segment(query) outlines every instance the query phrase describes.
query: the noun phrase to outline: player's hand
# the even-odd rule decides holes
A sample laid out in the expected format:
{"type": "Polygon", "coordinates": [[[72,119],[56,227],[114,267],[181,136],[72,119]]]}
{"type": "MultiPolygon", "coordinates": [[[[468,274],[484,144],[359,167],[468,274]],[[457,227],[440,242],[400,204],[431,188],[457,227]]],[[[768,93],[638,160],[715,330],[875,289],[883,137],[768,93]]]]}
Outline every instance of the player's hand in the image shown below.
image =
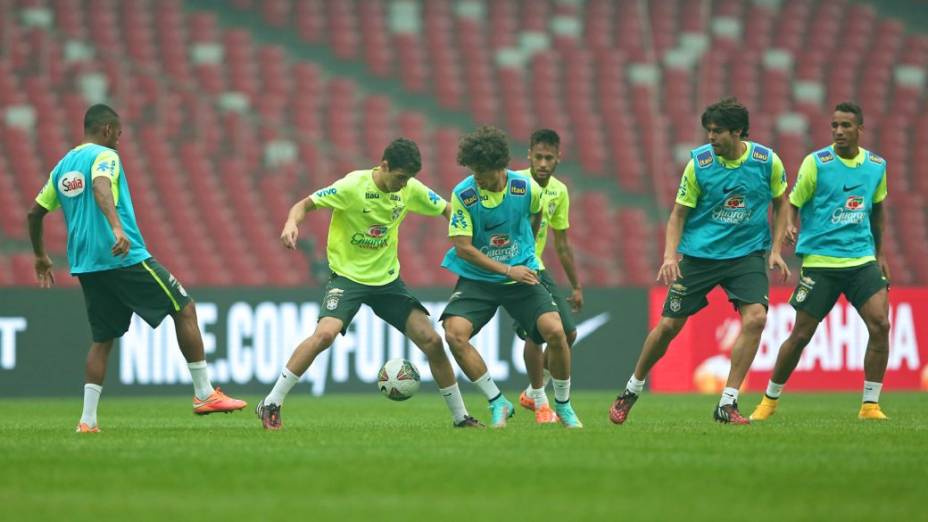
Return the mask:
{"type": "Polygon", "coordinates": [[[36,257],[34,264],[36,275],[40,288],[50,288],[54,286],[55,280],[53,270],[53,261],[46,255],[40,257],[36,257]]]}
{"type": "Polygon", "coordinates": [[[676,257],[671,258],[665,258],[664,262],[659,270],[656,280],[661,282],[667,286],[669,286],[682,276],[679,266],[679,262],[676,257]]]}
{"type": "Polygon", "coordinates": [[[299,232],[298,227],[292,222],[288,221],[284,227],[280,237],[281,242],[284,247],[292,250],[296,248],[296,243],[299,232]]]}
{"type": "Polygon", "coordinates": [[[522,283],[534,285],[539,283],[536,272],[528,267],[519,265],[520,266],[513,266],[509,271],[508,277],[513,280],[522,283]]]}
{"type": "Polygon", "coordinates": [[[130,249],[131,243],[121,228],[116,228],[113,232],[115,240],[111,250],[113,256],[120,256],[124,257],[128,255],[130,249]]]}
{"type": "Polygon", "coordinates": [[[786,233],[785,238],[788,244],[795,245],[797,240],[798,234],[798,228],[792,224],[788,224],[786,228],[786,233]]]}
{"type": "Polygon", "coordinates": [[[880,255],[877,260],[879,266],[885,279],[889,280],[891,279],[890,274],[890,267],[888,261],[884,255],[880,255]]]}
{"type": "Polygon", "coordinates": [[[578,312],[582,309],[583,303],[583,293],[581,288],[574,288],[571,295],[566,299],[571,306],[571,310],[574,312],[578,312]]]}
{"type": "Polygon", "coordinates": [[[782,278],[782,282],[786,282],[790,275],[790,271],[787,264],[779,253],[771,252],[768,259],[768,269],[772,271],[776,270],[780,270],[783,276],[782,278]]]}

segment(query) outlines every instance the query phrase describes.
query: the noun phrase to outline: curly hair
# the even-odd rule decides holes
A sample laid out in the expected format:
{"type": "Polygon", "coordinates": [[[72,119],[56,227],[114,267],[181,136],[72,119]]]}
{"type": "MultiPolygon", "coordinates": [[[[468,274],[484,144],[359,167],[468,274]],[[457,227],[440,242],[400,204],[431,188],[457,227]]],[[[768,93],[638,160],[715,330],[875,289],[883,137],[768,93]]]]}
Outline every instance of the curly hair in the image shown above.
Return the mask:
{"type": "Polygon", "coordinates": [[[398,138],[391,142],[386,148],[383,153],[382,160],[386,161],[390,170],[400,170],[414,177],[421,169],[421,157],[419,148],[415,142],[406,138],[398,138]]]}
{"type": "Polygon", "coordinates": [[[483,126],[462,138],[459,143],[457,158],[458,164],[466,167],[476,172],[505,169],[510,163],[510,154],[507,135],[502,131],[492,126],[483,126]]]}
{"type": "Polygon", "coordinates": [[[726,97],[718,102],[707,107],[703,113],[701,119],[702,126],[705,128],[711,123],[717,125],[723,129],[732,132],[737,130],[741,130],[740,139],[748,138],[749,134],[749,116],[747,108],[734,97],[726,97]]]}

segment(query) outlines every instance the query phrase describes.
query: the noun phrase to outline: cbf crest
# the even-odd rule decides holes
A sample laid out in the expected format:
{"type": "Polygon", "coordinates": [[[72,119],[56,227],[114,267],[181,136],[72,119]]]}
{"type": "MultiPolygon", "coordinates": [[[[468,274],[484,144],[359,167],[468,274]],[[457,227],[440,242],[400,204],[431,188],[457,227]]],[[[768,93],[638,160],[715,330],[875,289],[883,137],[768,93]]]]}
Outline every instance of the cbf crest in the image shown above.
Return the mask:
{"type": "Polygon", "coordinates": [[[328,290],[324,299],[325,307],[327,310],[331,311],[335,310],[338,306],[341,298],[344,293],[344,289],[334,288],[328,290]]]}

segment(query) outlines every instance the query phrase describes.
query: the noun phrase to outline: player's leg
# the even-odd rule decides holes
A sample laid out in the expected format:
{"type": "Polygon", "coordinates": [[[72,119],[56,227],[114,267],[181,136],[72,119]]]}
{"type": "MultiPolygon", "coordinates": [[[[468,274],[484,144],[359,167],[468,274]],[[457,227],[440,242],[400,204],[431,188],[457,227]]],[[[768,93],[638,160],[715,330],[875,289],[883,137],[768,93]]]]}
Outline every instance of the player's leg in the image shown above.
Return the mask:
{"type": "Polygon", "coordinates": [[[643,391],[647,377],[653,367],[665,354],[671,342],[680,332],[690,317],[709,304],[706,295],[722,280],[718,262],[684,257],[680,263],[682,277],[671,285],[663,306],[662,315],[657,324],[647,335],[633,373],[629,378],[623,391],[613,402],[609,411],[610,420],[617,425],[626,421],[630,411],[643,391]]]}
{"type": "Polygon", "coordinates": [[[465,405],[451,365],[446,353],[442,340],[435,330],[427,315],[421,309],[413,309],[409,315],[406,326],[406,335],[421,349],[428,359],[431,372],[439,388],[439,392],[442,396],[452,416],[454,425],[458,427],[479,427],[483,425],[469,415],[465,405]]]}
{"type": "Polygon", "coordinates": [[[837,270],[821,269],[803,269],[800,274],[800,279],[790,298],[790,303],[796,311],[796,315],[793,328],[786,340],[780,346],[773,371],[763,398],[750,416],[750,420],[766,420],[776,412],[779,398],[787,381],[798,364],[804,349],[812,339],[820,322],[832,308],[840,295],[841,288],[837,281],[840,277],[837,270]]]}
{"type": "Polygon", "coordinates": [[[282,429],[281,408],[287,395],[310,366],[318,355],[330,347],[339,333],[344,333],[366,297],[371,292],[371,287],[357,283],[346,278],[333,274],[326,286],[318,321],[314,332],[297,345],[270,392],[256,407],[256,415],[260,418],[265,429],[276,430],[282,429]]]}
{"type": "Polygon", "coordinates": [[[400,278],[377,290],[376,295],[366,301],[376,314],[392,326],[401,331],[426,355],[433,376],[452,416],[454,427],[478,427],[483,426],[468,414],[450,362],[441,339],[428,316],[425,307],[409,291],[400,278]]]}
{"type": "Polygon", "coordinates": [[[547,396],[545,392],[546,379],[545,372],[546,359],[547,355],[544,351],[543,346],[524,336],[523,359],[529,381],[528,386],[524,389],[519,398],[520,404],[527,409],[534,410],[538,407],[548,404],[547,396]]]}
{"type": "Polygon", "coordinates": [[[107,365],[107,360],[113,344],[113,338],[102,342],[93,342],[88,353],[85,370],[85,377],[83,409],[76,431],[82,433],[99,431],[97,419],[97,410],[107,365]]]}
{"type": "Polygon", "coordinates": [[[243,401],[226,396],[221,390],[214,389],[210,383],[203,345],[194,303],[178,280],[153,257],[142,262],[113,272],[114,280],[112,287],[119,295],[120,299],[153,328],[158,326],[168,314],[174,321],[178,345],[186,360],[192,379],[194,390],[192,405],[194,414],[203,415],[218,412],[229,412],[243,409],[247,404],[243,401]]]}
{"type": "Polygon", "coordinates": [[[460,278],[445,309],[440,318],[451,353],[465,374],[487,398],[491,414],[491,426],[500,428],[506,426],[507,419],[514,414],[514,408],[501,392],[489,374],[487,366],[477,350],[470,342],[470,338],[480,330],[493,316],[498,308],[499,298],[494,285],[460,278]]]}
{"type": "Polygon", "coordinates": [[[106,372],[108,357],[113,345],[114,339],[125,333],[131,320],[132,310],[123,304],[111,290],[107,273],[91,273],[78,276],[84,298],[93,340],[86,359],[83,409],[76,432],[98,432],[97,411],[106,372]]]}
{"type": "MultiPolygon", "coordinates": [[[[519,325],[520,329],[526,333],[526,339],[539,346],[546,344],[545,352],[551,361],[552,381],[554,385],[556,402],[555,407],[557,414],[545,403],[536,403],[535,414],[536,422],[543,424],[557,422],[557,417],[563,409],[561,420],[571,427],[583,427],[569,403],[570,381],[570,355],[567,340],[554,298],[545,285],[527,285],[520,284],[511,286],[502,301],[504,307],[519,325]]],[[[536,394],[544,394],[543,384],[539,390],[532,390],[536,394]]]]}
{"type": "Polygon", "coordinates": [[[887,365],[889,352],[889,329],[888,283],[875,262],[850,272],[848,283],[845,292],[851,302],[858,310],[868,330],[869,335],[867,348],[864,360],[865,378],[862,405],[858,418],[866,420],[885,420],[889,418],[880,410],[879,402],[882,383],[887,365]]]}

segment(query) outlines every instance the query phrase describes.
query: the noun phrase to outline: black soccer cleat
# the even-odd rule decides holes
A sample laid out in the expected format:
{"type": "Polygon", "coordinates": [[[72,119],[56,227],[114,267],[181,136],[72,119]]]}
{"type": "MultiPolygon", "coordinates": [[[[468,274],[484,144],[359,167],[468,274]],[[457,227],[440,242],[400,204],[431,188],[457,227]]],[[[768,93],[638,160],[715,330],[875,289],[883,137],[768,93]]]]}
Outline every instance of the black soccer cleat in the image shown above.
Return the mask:
{"type": "Polygon", "coordinates": [[[713,413],[713,417],[715,421],[726,424],[743,425],[748,425],[751,423],[749,419],[743,417],[738,410],[737,402],[729,405],[717,405],[713,413]]]}
{"type": "Polygon", "coordinates": [[[632,393],[626,389],[621,395],[617,397],[610,408],[609,413],[610,420],[616,424],[622,424],[626,421],[631,408],[638,399],[639,395],[632,393]]]}
{"type": "Polygon", "coordinates": [[[454,423],[453,426],[455,428],[485,428],[486,426],[472,416],[467,415],[462,421],[454,423]]]}

